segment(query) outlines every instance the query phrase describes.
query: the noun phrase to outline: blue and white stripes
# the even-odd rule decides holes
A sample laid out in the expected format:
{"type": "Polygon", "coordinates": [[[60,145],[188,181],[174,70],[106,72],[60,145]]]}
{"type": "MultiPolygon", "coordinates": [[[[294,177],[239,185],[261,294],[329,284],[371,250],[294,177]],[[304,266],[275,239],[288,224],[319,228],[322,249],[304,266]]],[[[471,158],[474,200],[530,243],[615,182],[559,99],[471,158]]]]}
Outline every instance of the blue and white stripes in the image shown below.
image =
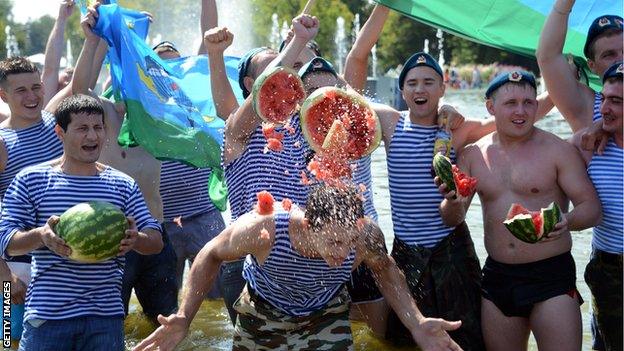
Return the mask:
{"type": "Polygon", "coordinates": [[[63,145],[54,131],[55,121],[54,115],[46,111],[42,111],[42,121],[30,127],[20,130],[16,130],[0,128],[0,135],[7,151],[8,158],[6,166],[4,171],[0,172],[0,198],[2,198],[7,188],[17,173],[25,167],[35,165],[61,156],[63,152],[63,145]]]}
{"type": "Polygon", "coordinates": [[[161,167],[160,192],[163,205],[163,213],[165,221],[171,221],[178,216],[187,217],[197,214],[208,212],[215,208],[209,197],[208,188],[208,184],[210,177],[212,171],[208,168],[196,168],[180,162],[172,161],[163,161],[161,167]]]}
{"type": "Polygon", "coordinates": [[[225,175],[229,193],[232,221],[253,209],[257,201],[256,193],[265,190],[270,192],[277,202],[287,197],[296,205],[305,206],[309,190],[309,186],[302,184],[301,172],[306,170],[306,158],[309,148],[302,134],[298,114],[291,119],[291,125],[294,129],[294,134],[281,127],[276,127],[275,131],[283,134],[283,150],[278,152],[269,150],[265,152],[266,140],[262,132],[263,127],[259,126],[249,139],[246,150],[238,159],[225,166],[225,175]]]}
{"type": "MultiPolygon", "coordinates": [[[[454,229],[443,224],[439,211],[439,205],[443,199],[433,181],[431,171],[435,138],[438,129],[437,125],[431,126],[422,126],[411,123],[409,117],[406,113],[402,113],[394,132],[387,154],[389,185],[393,225],[395,236],[409,245],[420,245],[430,248],[434,246],[450,233],[454,229]]],[[[451,150],[451,159],[455,163],[455,151],[451,150]]]]}
{"type": "MultiPolygon", "coordinates": [[[[67,209],[81,202],[94,201],[106,201],[118,207],[128,216],[134,216],[139,231],[148,228],[160,230],[157,221],[151,217],[137,184],[128,176],[109,167],[96,176],[79,176],[67,175],[47,164],[42,164],[24,169],[17,174],[5,194],[0,221],[0,248],[4,257],[11,237],[18,231],[27,230],[43,226],[51,215],[60,215],[67,209]]],[[[32,251],[32,280],[27,291],[25,321],[32,319],[59,320],[82,316],[110,316],[123,317],[124,313],[121,297],[121,287],[125,258],[121,257],[94,264],[78,263],[57,255],[47,248],[43,247],[32,251]]]]}
{"type": "Polygon", "coordinates": [[[598,194],[602,207],[602,220],[600,224],[593,229],[594,234],[592,241],[592,246],[596,249],[610,253],[621,254],[624,252],[624,197],[623,188],[624,156],[623,149],[617,146],[612,138],[610,139],[604,152],[603,155],[594,154],[588,166],[588,173],[598,194]]]}
{"type": "Polygon", "coordinates": [[[595,92],[594,102],[593,109],[593,117],[592,121],[596,121],[602,117],[600,110],[603,98],[602,99],[602,94],[598,92],[595,92]]]}
{"type": "Polygon", "coordinates": [[[345,282],[349,280],[355,257],[355,250],[351,251],[340,267],[331,267],[321,258],[311,258],[305,257],[296,252],[291,243],[288,229],[289,225],[289,214],[282,211],[275,214],[276,230],[274,244],[269,255],[261,266],[252,255],[248,255],[244,263],[243,276],[257,293],[280,311],[293,316],[305,316],[324,307],[342,288],[345,282]]]}

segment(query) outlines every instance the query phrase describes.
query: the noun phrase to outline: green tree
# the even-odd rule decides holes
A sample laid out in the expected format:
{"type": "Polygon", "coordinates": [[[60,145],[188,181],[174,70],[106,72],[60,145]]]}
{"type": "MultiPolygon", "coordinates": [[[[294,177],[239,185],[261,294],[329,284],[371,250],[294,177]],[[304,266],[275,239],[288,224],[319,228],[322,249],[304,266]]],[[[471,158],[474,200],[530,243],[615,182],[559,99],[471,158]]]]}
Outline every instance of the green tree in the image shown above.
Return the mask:
{"type": "MultiPolygon", "coordinates": [[[[320,22],[319,34],[317,36],[316,40],[319,44],[323,52],[323,56],[333,61],[336,47],[335,37],[338,17],[343,17],[345,21],[345,30],[347,37],[350,32],[354,15],[343,1],[337,0],[317,0],[311,10],[311,14],[319,18],[320,22]]],[[[252,0],[254,11],[253,25],[257,41],[261,45],[268,45],[271,31],[273,13],[278,14],[278,23],[281,25],[285,21],[289,24],[294,17],[301,12],[306,2],[305,0],[284,0],[280,2],[280,6],[276,7],[274,3],[263,0],[252,0]]],[[[347,49],[349,49],[349,41],[347,40],[347,49]]]]}

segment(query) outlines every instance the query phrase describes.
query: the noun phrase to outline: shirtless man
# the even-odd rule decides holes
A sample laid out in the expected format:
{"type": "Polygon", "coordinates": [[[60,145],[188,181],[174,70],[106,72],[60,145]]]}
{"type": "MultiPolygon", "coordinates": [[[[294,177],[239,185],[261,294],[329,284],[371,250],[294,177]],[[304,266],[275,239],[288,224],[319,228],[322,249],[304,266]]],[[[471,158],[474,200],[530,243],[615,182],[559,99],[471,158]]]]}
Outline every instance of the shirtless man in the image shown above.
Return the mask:
{"type": "MultiPolygon", "coordinates": [[[[601,95],[577,80],[575,74],[569,67],[566,56],[562,53],[568,27],[567,21],[576,0],[557,0],[554,4],[551,12],[548,17],[541,34],[536,56],[543,78],[552,100],[569,124],[574,132],[591,125],[600,115],[601,95]]],[[[623,55],[622,16],[605,15],[595,19],[589,28],[584,50],[588,65],[592,72],[601,77],[610,66],[616,62],[622,61],[623,55]]]]}
{"type": "MultiPolygon", "coordinates": [[[[597,224],[600,219],[600,205],[595,191],[588,178],[581,158],[573,146],[553,135],[533,126],[537,107],[534,77],[528,72],[517,71],[501,74],[493,80],[486,92],[486,108],[495,118],[497,131],[464,148],[459,159],[459,168],[467,174],[478,179],[477,189],[483,208],[483,215],[485,246],[489,256],[483,268],[482,328],[487,350],[526,350],[530,330],[534,333],[540,350],[579,350],[581,346],[581,320],[579,304],[583,302],[575,287],[576,275],[574,261],[570,253],[572,242],[569,230],[579,231],[597,224]],[[562,218],[548,238],[536,244],[527,244],[514,237],[502,224],[512,203],[519,203],[533,211],[556,201],[565,213],[568,208],[568,198],[572,201],[575,210],[562,214],[562,218]]],[[[439,209],[448,222],[464,220],[471,198],[454,197],[455,191],[448,192],[444,184],[439,189],[446,196],[439,209]]]]}

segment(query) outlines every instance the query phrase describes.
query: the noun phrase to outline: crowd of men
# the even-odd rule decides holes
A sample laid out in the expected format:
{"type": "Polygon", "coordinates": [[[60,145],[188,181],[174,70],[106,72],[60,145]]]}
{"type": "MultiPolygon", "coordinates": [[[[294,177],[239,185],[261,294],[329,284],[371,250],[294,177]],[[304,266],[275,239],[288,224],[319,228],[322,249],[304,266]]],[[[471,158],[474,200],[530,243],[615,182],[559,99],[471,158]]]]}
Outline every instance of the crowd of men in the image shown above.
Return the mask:
{"type": "MultiPolygon", "coordinates": [[[[108,44],[92,31],[98,19],[97,6],[88,9],[80,24],[86,38],[74,71],[58,73],[65,23],[77,4],[64,0],[47,46],[43,71],[23,56],[0,60],[0,96],[11,112],[0,124],[0,248],[2,281],[10,281],[12,303],[25,305],[23,321],[13,326],[20,350],[124,350],[123,322],[133,288],[145,315],[160,326],[135,348],[139,350],[172,350],[189,332],[190,325],[205,297],[222,297],[234,327],[233,350],[353,350],[350,318],[366,320],[373,333],[397,345],[416,345],[425,350],[526,350],[530,331],[540,350],[579,350],[582,344],[581,297],[576,287],[576,272],[570,232],[593,228],[591,257],[584,276],[591,290],[593,349],[622,351],[623,153],[622,17],[606,14],[591,22],[584,51],[589,67],[603,81],[600,93],[579,82],[562,51],[574,0],[556,0],[543,28],[536,57],[549,95],[537,97],[535,76],[525,71],[503,72],[490,83],[485,93],[488,119],[467,119],[452,107],[439,104],[445,92],[443,68],[429,54],[419,51],[405,61],[398,82],[408,110],[401,112],[383,104],[370,103],[378,116],[386,154],[394,238],[392,252],[388,254],[372,198],[370,155],[353,162],[353,184],[363,184],[365,189],[303,184],[301,177],[311,156],[297,113],[287,125],[274,128],[283,134],[283,151],[265,151],[266,140],[250,94],[255,80],[269,67],[284,66],[298,71],[308,95],[321,87],[338,86],[364,94],[369,55],[391,10],[378,4],[356,38],[341,76],[323,56],[314,40],[322,20],[306,13],[293,18],[290,35],[279,48],[256,47],[240,58],[239,83],[245,101],[239,104],[225,74],[224,52],[235,39],[227,27],[218,27],[216,0],[202,0],[202,44],[197,53],[209,56],[212,93],[218,116],[226,121],[222,156],[232,219],[228,226],[208,195],[210,172],[175,161],[160,162],[140,147],[125,149],[116,144],[126,108],[94,92],[108,44]],[[69,260],[71,249],[53,230],[60,214],[75,204],[94,200],[108,201],[122,210],[130,223],[117,257],[92,265],[69,260]],[[513,237],[502,223],[512,202],[534,210],[546,206],[554,200],[564,212],[554,231],[538,243],[529,245],[513,237]],[[434,147],[440,127],[452,133],[450,159],[465,173],[479,180],[475,193],[462,197],[430,174],[434,147]],[[465,220],[473,195],[478,194],[482,206],[486,261],[482,267],[465,220]],[[533,126],[555,104],[575,134],[569,141],[533,126]],[[255,211],[256,193],[268,189],[277,202],[288,198],[294,205],[263,216],[255,211]],[[183,287],[186,260],[191,268],[183,287]]],[[[165,41],[152,48],[163,61],[181,56],[175,45],[165,41]]]]}

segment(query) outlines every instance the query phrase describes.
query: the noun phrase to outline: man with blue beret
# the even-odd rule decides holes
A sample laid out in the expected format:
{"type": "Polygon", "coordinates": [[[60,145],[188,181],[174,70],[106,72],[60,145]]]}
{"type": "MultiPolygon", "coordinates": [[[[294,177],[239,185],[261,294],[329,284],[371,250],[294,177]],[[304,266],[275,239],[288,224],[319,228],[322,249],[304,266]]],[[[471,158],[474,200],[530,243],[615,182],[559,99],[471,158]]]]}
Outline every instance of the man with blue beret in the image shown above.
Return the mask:
{"type": "Polygon", "coordinates": [[[585,271],[585,280],[592,293],[592,329],[595,337],[593,350],[623,350],[623,294],[623,280],[624,222],[622,215],[624,208],[624,197],[622,185],[624,180],[623,123],[623,62],[617,62],[608,69],[603,77],[602,102],[600,106],[600,112],[602,116],[602,130],[610,136],[602,153],[581,149],[581,140],[585,130],[578,131],[572,138],[572,142],[583,155],[589,176],[599,196],[602,207],[602,221],[593,230],[591,257],[585,271]]]}
{"type": "MultiPolygon", "coordinates": [[[[484,240],[488,256],[483,267],[481,311],[483,336],[487,350],[526,350],[530,331],[534,334],[539,350],[580,350],[582,340],[582,329],[580,305],[583,301],[576,288],[576,270],[574,260],[570,252],[572,245],[570,231],[579,231],[597,224],[600,219],[600,203],[585,168],[582,158],[573,146],[556,136],[535,127],[537,106],[535,77],[524,70],[501,73],[490,84],[486,92],[486,105],[488,112],[495,117],[496,131],[465,147],[459,156],[458,167],[468,175],[478,179],[476,190],[483,210],[484,240]],[[561,217],[553,230],[536,243],[527,243],[514,236],[504,225],[509,209],[518,205],[532,211],[538,211],[554,202],[561,207],[561,217]],[[569,200],[575,207],[569,212],[569,200]]],[[[441,208],[459,218],[464,218],[472,197],[455,197],[441,184],[440,189],[447,192],[441,208]]]]}
{"type": "MultiPolygon", "coordinates": [[[[576,0],[557,0],[543,28],[537,52],[537,59],[543,78],[552,100],[569,124],[574,132],[589,126],[600,117],[600,106],[602,99],[600,93],[593,90],[585,84],[577,80],[576,72],[571,70],[566,57],[563,53],[563,49],[568,28],[568,19],[576,0]]],[[[595,19],[589,28],[584,48],[584,52],[588,65],[592,72],[601,77],[611,65],[623,59],[623,22],[620,16],[606,14],[595,19]]]]}

